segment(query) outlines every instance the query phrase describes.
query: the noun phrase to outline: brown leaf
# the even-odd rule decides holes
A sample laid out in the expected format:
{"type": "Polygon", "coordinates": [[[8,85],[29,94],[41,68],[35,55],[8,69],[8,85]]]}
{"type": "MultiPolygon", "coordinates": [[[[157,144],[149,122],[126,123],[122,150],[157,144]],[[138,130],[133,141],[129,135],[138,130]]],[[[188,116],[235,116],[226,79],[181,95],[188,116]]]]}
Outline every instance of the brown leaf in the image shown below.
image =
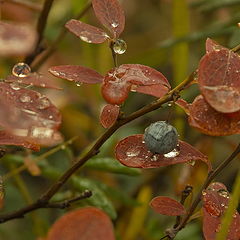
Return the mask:
{"type": "Polygon", "coordinates": [[[103,77],[97,72],[92,69],[86,67],[74,65],[63,65],[59,66],[56,66],[49,68],[49,72],[55,76],[57,77],[71,81],[73,81],[78,84],[84,83],[91,84],[101,83],[103,81],[103,77]]]}
{"type": "Polygon", "coordinates": [[[97,44],[105,42],[109,37],[102,29],[98,28],[93,26],[74,19],[72,19],[65,24],[65,27],[71,32],[81,39],[81,40],[86,42],[89,43],[93,43],[97,44]]]}
{"type": "Polygon", "coordinates": [[[27,25],[19,24],[15,22],[9,23],[1,21],[0,22],[0,54],[1,56],[18,55],[23,55],[31,53],[32,50],[35,45],[36,39],[36,32],[31,28],[27,25]]]}
{"type": "Polygon", "coordinates": [[[121,33],[123,32],[125,25],[125,17],[124,12],[118,0],[92,0],[92,3],[95,14],[99,21],[109,30],[113,33],[115,38],[118,38],[121,33]]]}
{"type": "Polygon", "coordinates": [[[161,84],[157,85],[142,86],[138,86],[132,85],[131,91],[145,94],[154,96],[155,97],[160,98],[164,96],[164,95],[168,93],[169,89],[169,88],[163,85],[159,85],[161,84]]]}
{"type": "Polygon", "coordinates": [[[209,105],[203,97],[202,95],[199,95],[190,106],[190,110],[189,123],[191,126],[196,128],[200,131],[208,135],[215,136],[224,136],[228,135],[239,134],[240,132],[240,112],[233,118],[227,114],[223,114],[225,113],[218,112],[209,105]]]}
{"type": "MultiPolygon", "coordinates": [[[[226,187],[221,183],[219,183],[215,182],[210,185],[207,190],[203,191],[202,195],[203,205],[203,230],[204,236],[206,240],[215,240],[216,233],[220,230],[221,218],[223,215],[228,205],[228,204],[230,197],[226,187]]],[[[239,240],[240,238],[240,216],[238,212],[236,211],[234,215],[232,223],[228,233],[228,235],[226,240],[239,240]]]]}
{"type": "Polygon", "coordinates": [[[115,105],[114,105],[109,104],[105,105],[101,113],[100,117],[100,121],[102,125],[104,128],[108,128],[112,126],[114,124],[118,117],[120,109],[119,106],[115,105]]]}
{"type": "Polygon", "coordinates": [[[51,228],[48,234],[47,240],[106,240],[115,240],[112,223],[107,215],[101,210],[94,207],[87,207],[77,210],[75,210],[66,214],[59,219],[54,224],[51,228]]]}
{"type": "Polygon", "coordinates": [[[178,216],[186,214],[186,211],[183,205],[177,201],[171,198],[164,196],[159,196],[154,198],[153,198],[150,203],[150,205],[157,213],[170,216],[178,216]]]}
{"type": "Polygon", "coordinates": [[[149,151],[146,147],[143,141],[143,137],[142,133],[137,135],[129,136],[119,142],[115,148],[115,155],[117,159],[124,165],[129,167],[142,168],[156,168],[175,164],[180,163],[190,163],[197,160],[200,160],[204,162],[208,165],[209,169],[211,169],[211,165],[207,157],[200,152],[196,149],[187,143],[179,140],[179,150],[164,155],[160,154],[154,154],[149,151]]]}
{"type": "Polygon", "coordinates": [[[240,56],[237,54],[227,49],[223,49],[216,51],[212,51],[204,56],[201,60],[199,65],[198,78],[198,82],[202,93],[205,98],[210,105],[216,110],[220,112],[226,113],[235,112],[240,110],[240,56]]]}

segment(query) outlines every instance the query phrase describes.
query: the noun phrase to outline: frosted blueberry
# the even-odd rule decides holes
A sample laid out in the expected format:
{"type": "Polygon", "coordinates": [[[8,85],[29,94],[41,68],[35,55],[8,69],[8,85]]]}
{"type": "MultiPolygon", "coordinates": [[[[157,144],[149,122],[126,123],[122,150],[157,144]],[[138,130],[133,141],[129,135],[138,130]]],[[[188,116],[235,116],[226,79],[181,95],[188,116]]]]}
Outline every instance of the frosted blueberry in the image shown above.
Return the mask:
{"type": "Polygon", "coordinates": [[[164,121],[160,121],[153,123],[148,127],[145,129],[144,138],[145,143],[148,150],[155,154],[165,154],[170,152],[176,148],[177,148],[178,142],[178,135],[177,131],[173,126],[169,124],[164,121]]]}

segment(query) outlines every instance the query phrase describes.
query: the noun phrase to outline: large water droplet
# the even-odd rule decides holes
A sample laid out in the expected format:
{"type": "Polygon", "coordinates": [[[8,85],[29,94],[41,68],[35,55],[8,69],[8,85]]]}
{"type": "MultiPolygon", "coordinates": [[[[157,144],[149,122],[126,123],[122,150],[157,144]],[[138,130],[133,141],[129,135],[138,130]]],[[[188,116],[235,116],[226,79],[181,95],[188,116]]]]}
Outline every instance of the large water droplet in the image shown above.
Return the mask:
{"type": "Polygon", "coordinates": [[[20,77],[24,77],[28,76],[31,72],[31,69],[29,65],[25,63],[21,63],[23,62],[15,64],[12,70],[12,74],[15,76],[20,77]]]}
{"type": "Polygon", "coordinates": [[[92,43],[92,42],[88,37],[84,36],[80,36],[80,38],[83,42],[84,41],[88,43],[92,43]]]}
{"type": "Polygon", "coordinates": [[[42,97],[44,98],[41,98],[38,107],[37,105],[38,109],[42,110],[48,108],[50,106],[50,102],[46,97],[42,97]]]}
{"type": "Polygon", "coordinates": [[[123,54],[125,53],[127,49],[127,45],[125,41],[121,39],[117,39],[114,43],[113,45],[113,49],[116,54],[123,54]]]}
{"type": "Polygon", "coordinates": [[[31,97],[30,96],[26,94],[22,94],[19,99],[22,103],[26,103],[31,101],[31,97]]]}
{"type": "Polygon", "coordinates": [[[173,149],[171,152],[164,154],[164,157],[168,158],[172,158],[178,156],[180,153],[178,149],[173,149]]]}

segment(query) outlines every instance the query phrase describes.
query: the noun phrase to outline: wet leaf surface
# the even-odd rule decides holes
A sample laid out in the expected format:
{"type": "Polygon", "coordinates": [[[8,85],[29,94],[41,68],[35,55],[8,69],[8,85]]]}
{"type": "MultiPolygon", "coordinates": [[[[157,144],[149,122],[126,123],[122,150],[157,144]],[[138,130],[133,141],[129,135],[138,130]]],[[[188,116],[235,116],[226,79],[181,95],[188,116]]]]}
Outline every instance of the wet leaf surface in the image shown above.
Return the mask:
{"type": "Polygon", "coordinates": [[[71,32],[81,39],[83,41],[84,41],[88,43],[93,43],[97,44],[105,42],[109,37],[108,36],[102,29],[98,28],[88,24],[82,22],[74,19],[72,19],[65,24],[65,27],[71,32]]]}
{"type": "Polygon", "coordinates": [[[237,54],[227,49],[222,49],[217,51],[212,51],[204,56],[201,60],[199,65],[198,80],[201,92],[206,99],[209,104],[216,110],[220,112],[226,113],[235,112],[240,110],[240,56],[237,54]]]}
{"type": "Polygon", "coordinates": [[[206,43],[206,52],[209,53],[214,51],[218,51],[224,49],[228,49],[224,47],[219,44],[215,41],[209,38],[207,38],[206,43]]]}
{"type": "Polygon", "coordinates": [[[78,239],[85,240],[115,240],[112,223],[107,215],[101,210],[97,208],[93,207],[87,207],[81,209],[75,210],[66,214],[56,221],[49,231],[48,235],[47,240],[80,240],[78,239]]]}
{"type": "MultiPolygon", "coordinates": [[[[217,183],[213,183],[202,193],[203,207],[203,230],[204,236],[206,240],[215,240],[216,233],[220,230],[221,218],[223,215],[228,205],[228,204],[230,197],[228,192],[226,188],[222,183],[219,183],[215,182],[217,183]]],[[[231,226],[229,230],[228,236],[226,240],[239,240],[240,238],[240,217],[239,213],[236,212],[233,217],[233,220],[231,226]]]]}
{"type": "Polygon", "coordinates": [[[180,163],[190,163],[198,160],[202,161],[208,165],[209,169],[211,169],[211,165],[207,157],[200,152],[196,149],[187,143],[179,140],[179,148],[177,152],[173,152],[164,155],[160,154],[154,154],[148,151],[143,141],[143,137],[142,133],[137,135],[133,135],[125,138],[119,142],[115,148],[115,155],[117,159],[124,165],[129,167],[144,168],[156,168],[175,164],[180,163]]]}
{"type": "Polygon", "coordinates": [[[150,203],[150,205],[157,213],[170,216],[178,216],[186,214],[186,211],[183,205],[177,201],[171,198],[163,196],[159,196],[154,198],[153,198],[150,203]]]}
{"type": "Polygon", "coordinates": [[[217,136],[223,136],[228,135],[239,134],[240,132],[240,112],[236,113],[234,117],[231,117],[231,115],[218,112],[209,105],[206,101],[203,96],[199,95],[190,106],[190,110],[189,123],[191,126],[196,128],[202,132],[208,135],[217,136]]]}
{"type": "Polygon", "coordinates": [[[62,65],[60,66],[54,66],[50,68],[49,67],[49,72],[55,76],[57,77],[71,81],[73,81],[78,84],[84,83],[91,84],[101,83],[103,79],[103,78],[99,73],[92,69],[86,67],[74,65],[62,65]]]}
{"type": "Polygon", "coordinates": [[[31,52],[35,44],[36,40],[36,32],[31,28],[27,25],[21,25],[15,22],[6,22],[0,21],[0,55],[3,56],[9,56],[13,55],[14,56],[28,54],[31,52]]]}
{"type": "Polygon", "coordinates": [[[114,34],[114,37],[118,38],[121,33],[123,32],[125,25],[125,17],[124,12],[118,0],[93,0],[92,3],[95,14],[99,21],[110,31],[114,34]]]}
{"type": "Polygon", "coordinates": [[[104,128],[108,128],[112,126],[114,124],[118,117],[120,109],[119,106],[115,105],[114,105],[109,104],[105,105],[101,113],[100,117],[100,121],[102,125],[104,128]]]}

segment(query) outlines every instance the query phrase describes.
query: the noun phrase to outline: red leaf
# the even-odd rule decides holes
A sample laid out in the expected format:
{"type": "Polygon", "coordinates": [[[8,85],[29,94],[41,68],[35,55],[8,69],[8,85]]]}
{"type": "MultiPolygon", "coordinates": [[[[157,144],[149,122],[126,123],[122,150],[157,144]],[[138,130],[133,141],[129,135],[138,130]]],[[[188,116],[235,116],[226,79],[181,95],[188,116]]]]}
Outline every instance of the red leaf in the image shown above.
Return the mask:
{"type": "Polygon", "coordinates": [[[190,113],[190,105],[192,104],[190,104],[183,99],[179,98],[181,99],[179,99],[175,102],[176,104],[177,105],[183,109],[188,116],[190,113]]]}
{"type": "Polygon", "coordinates": [[[102,94],[105,100],[110,103],[118,105],[125,101],[127,97],[130,90],[141,92],[156,96],[162,96],[163,93],[166,93],[168,88],[170,88],[170,85],[164,75],[156,70],[152,68],[143,65],[137,64],[125,64],[120,66],[109,71],[106,75],[103,82],[102,89],[102,94]],[[145,88],[140,86],[150,86],[145,88]],[[155,92],[159,89],[159,93],[155,92]],[[156,85],[160,85],[157,88],[156,85]]]}
{"type": "Polygon", "coordinates": [[[155,97],[160,98],[164,96],[164,95],[168,93],[169,89],[169,88],[163,85],[157,85],[141,86],[136,86],[136,88],[133,84],[131,91],[136,91],[136,92],[145,94],[154,96],[155,97]]]}
{"type": "Polygon", "coordinates": [[[211,107],[206,101],[203,97],[202,95],[199,95],[190,106],[190,110],[189,123],[191,126],[196,128],[200,131],[208,135],[215,136],[224,136],[228,135],[239,134],[240,132],[240,114],[238,114],[238,117],[232,118],[227,114],[222,113],[218,112],[211,107]]]}
{"type": "Polygon", "coordinates": [[[94,207],[87,207],[77,210],[75,210],[66,214],[59,219],[54,224],[51,228],[48,234],[47,240],[106,240],[115,240],[112,223],[107,215],[101,210],[94,207]]]}
{"type": "Polygon", "coordinates": [[[77,20],[73,19],[64,24],[66,25],[64,26],[71,32],[77,36],[83,41],[84,41],[88,43],[95,43],[97,44],[105,42],[109,37],[102,29],[95,27],[77,20]]]}
{"type": "Polygon", "coordinates": [[[179,140],[179,151],[176,153],[166,155],[156,154],[151,153],[146,147],[143,141],[143,137],[142,133],[137,135],[129,136],[119,142],[115,148],[115,155],[118,160],[124,165],[129,167],[142,168],[155,168],[181,163],[194,162],[192,161],[200,160],[204,162],[208,165],[209,169],[211,169],[211,165],[207,157],[200,152],[196,149],[187,143],[179,140]]]}
{"type": "Polygon", "coordinates": [[[200,87],[201,92],[206,99],[209,104],[216,110],[224,113],[235,112],[240,110],[240,69],[240,56],[237,54],[227,49],[222,49],[218,51],[213,51],[205,55],[201,60],[199,65],[198,80],[200,87]]]}
{"type": "Polygon", "coordinates": [[[73,81],[77,83],[83,83],[92,84],[101,83],[103,79],[103,77],[97,72],[92,69],[86,67],[73,65],[63,65],[59,66],[55,66],[50,68],[49,71],[52,74],[57,77],[71,81],[73,81]]]}
{"type": "Polygon", "coordinates": [[[151,206],[157,213],[170,216],[178,216],[186,214],[186,211],[183,205],[177,201],[171,198],[163,196],[159,196],[154,198],[153,198],[150,203],[151,206]]]}
{"type": "Polygon", "coordinates": [[[17,136],[11,135],[13,134],[8,133],[5,131],[0,131],[0,145],[8,145],[21,146],[27,148],[28,148],[34,151],[38,151],[40,150],[40,146],[37,144],[32,143],[28,141],[24,138],[17,136]]]}
{"type": "Polygon", "coordinates": [[[61,116],[58,109],[53,105],[47,97],[35,91],[19,87],[17,88],[5,83],[0,83],[0,125],[7,131],[13,135],[21,137],[22,141],[27,141],[36,144],[50,145],[58,143],[63,140],[60,134],[57,130],[61,123],[61,116]]]}
{"type": "Polygon", "coordinates": [[[35,45],[36,39],[36,32],[31,28],[27,25],[21,25],[17,23],[8,23],[1,21],[0,22],[0,54],[1,56],[18,55],[22,55],[31,53],[32,50],[35,45]]]}
{"type": "Polygon", "coordinates": [[[99,21],[108,29],[113,33],[115,38],[118,38],[121,33],[123,32],[125,25],[125,17],[124,12],[121,6],[118,1],[119,0],[92,0],[92,3],[95,14],[99,21]]]}
{"type": "Polygon", "coordinates": [[[228,49],[224,47],[219,44],[215,41],[209,38],[207,38],[206,43],[206,52],[209,53],[213,51],[218,51],[224,49],[228,49]]]}
{"type": "MultiPolygon", "coordinates": [[[[220,230],[221,218],[223,215],[228,205],[229,199],[230,199],[229,194],[225,186],[221,183],[212,183],[208,188],[207,190],[203,191],[202,195],[203,205],[203,230],[204,236],[206,240],[215,240],[216,233],[220,230]]],[[[240,238],[240,216],[238,212],[236,211],[232,221],[231,226],[229,230],[228,235],[226,240],[239,240],[240,238]]]]}
{"type": "Polygon", "coordinates": [[[118,117],[120,109],[119,106],[115,105],[114,105],[109,104],[105,105],[101,113],[100,117],[100,121],[102,125],[104,128],[108,128],[112,126],[114,124],[118,117]]]}
{"type": "Polygon", "coordinates": [[[57,84],[49,78],[41,74],[34,72],[35,73],[30,73],[28,76],[24,77],[19,77],[12,75],[7,76],[6,81],[7,82],[12,82],[22,84],[30,85],[38,87],[47,88],[57,89],[60,90],[61,88],[57,86],[57,84]]]}

